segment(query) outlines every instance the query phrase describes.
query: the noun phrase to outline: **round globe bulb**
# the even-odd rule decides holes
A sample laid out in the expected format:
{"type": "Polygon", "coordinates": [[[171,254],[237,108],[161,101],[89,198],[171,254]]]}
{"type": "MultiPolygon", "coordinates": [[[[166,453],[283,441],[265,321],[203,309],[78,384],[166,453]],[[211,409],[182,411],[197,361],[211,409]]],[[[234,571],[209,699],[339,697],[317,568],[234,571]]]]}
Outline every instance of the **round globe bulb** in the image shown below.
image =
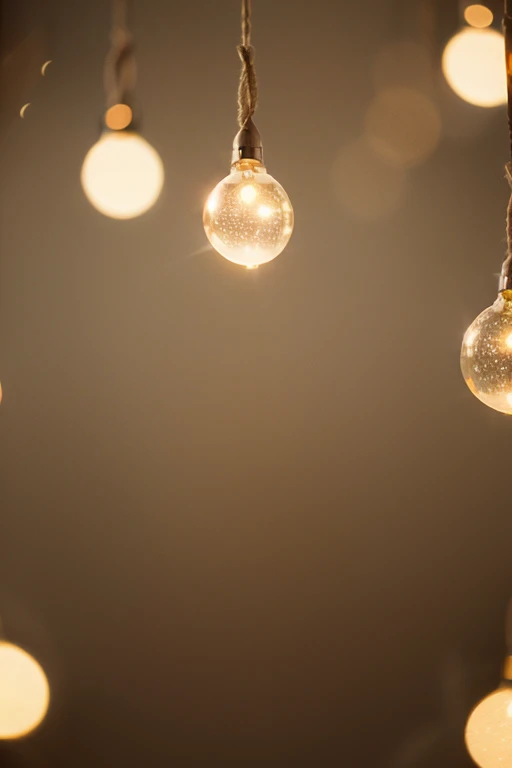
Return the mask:
{"type": "Polygon", "coordinates": [[[460,98],[474,105],[482,107],[492,107],[507,103],[507,87],[504,60],[504,36],[493,29],[464,28],[449,41],[445,48],[442,59],[443,72],[449,85],[460,98]]]}
{"type": "Polygon", "coordinates": [[[89,151],[84,161],[81,176],[82,186],[87,197],[93,206],[104,215],[118,219],[128,219],[141,215],[154,205],[160,194],[164,179],[164,171],[162,162],[158,154],[148,142],[135,132],[129,131],[104,132],[99,140],[89,151]]]}
{"type": "Polygon", "coordinates": [[[35,729],[43,720],[47,712],[50,698],[48,681],[41,667],[30,655],[20,648],[10,643],[0,641],[0,740],[16,739],[26,735],[35,729]]]}
{"type": "Polygon", "coordinates": [[[293,211],[289,198],[280,184],[257,161],[240,161],[233,166],[229,175],[218,184],[210,195],[204,208],[203,221],[206,234],[211,244],[223,257],[232,262],[251,269],[274,259],[283,251],[291,236],[294,222],[293,211]]]}
{"type": "Polygon", "coordinates": [[[506,414],[512,414],[512,300],[501,294],[492,306],[483,311],[466,331],[462,344],[461,355],[461,370],[467,385],[473,394],[489,407],[506,414]]]}
{"type": "Polygon", "coordinates": [[[512,763],[512,688],[504,686],[483,699],[473,710],[466,725],[465,738],[467,748],[472,758],[480,768],[502,768],[512,763]]]}

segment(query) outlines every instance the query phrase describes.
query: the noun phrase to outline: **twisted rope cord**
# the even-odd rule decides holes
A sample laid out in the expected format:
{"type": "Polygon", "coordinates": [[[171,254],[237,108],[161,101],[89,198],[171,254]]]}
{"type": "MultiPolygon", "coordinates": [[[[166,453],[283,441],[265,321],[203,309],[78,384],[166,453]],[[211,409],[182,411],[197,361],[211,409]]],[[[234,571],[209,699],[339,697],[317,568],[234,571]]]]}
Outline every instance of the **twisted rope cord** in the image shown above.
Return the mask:
{"type": "MultiPolygon", "coordinates": [[[[507,79],[508,103],[507,112],[511,161],[512,159],[512,73],[511,69],[512,63],[512,0],[505,0],[505,11],[503,24],[505,40],[505,55],[507,79]]],[[[507,209],[506,222],[507,248],[507,256],[502,266],[501,277],[501,285],[510,288],[510,279],[512,276],[512,162],[508,162],[505,168],[506,175],[511,191],[511,195],[507,209]]]]}
{"type": "Polygon", "coordinates": [[[252,13],[251,0],[242,0],[242,8],[241,25],[242,29],[241,42],[237,49],[242,64],[242,68],[239,85],[238,94],[238,123],[240,128],[245,128],[255,111],[257,106],[258,89],[254,63],[254,50],[251,44],[252,18],[252,13]]]}
{"type": "Polygon", "coordinates": [[[136,68],[133,37],[128,28],[127,22],[128,14],[128,0],[113,0],[112,9],[112,25],[110,37],[111,47],[105,62],[104,78],[107,103],[109,107],[119,103],[126,103],[136,84],[136,68]]]}

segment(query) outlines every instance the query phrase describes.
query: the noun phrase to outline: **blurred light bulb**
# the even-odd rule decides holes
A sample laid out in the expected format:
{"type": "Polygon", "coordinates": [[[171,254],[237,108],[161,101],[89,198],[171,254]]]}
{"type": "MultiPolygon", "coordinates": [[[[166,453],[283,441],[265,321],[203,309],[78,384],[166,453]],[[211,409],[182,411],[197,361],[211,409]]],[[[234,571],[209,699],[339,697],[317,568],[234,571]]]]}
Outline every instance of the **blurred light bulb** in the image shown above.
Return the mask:
{"type": "Polygon", "coordinates": [[[492,29],[464,28],[449,41],[445,48],[442,59],[443,72],[449,85],[460,98],[474,105],[484,107],[494,107],[505,103],[507,99],[507,87],[504,60],[504,36],[497,31],[492,29]]]}
{"type": "Polygon", "coordinates": [[[148,142],[134,131],[106,131],[91,149],[84,160],[81,176],[82,186],[87,197],[93,206],[104,215],[118,219],[129,219],[143,214],[156,202],[162,189],[164,178],[163,164],[157,152],[148,142]]]}
{"type": "Polygon", "coordinates": [[[512,687],[504,686],[483,699],[472,712],[466,725],[465,738],[467,748],[472,758],[480,768],[504,768],[512,763],[512,687]]]}
{"type": "Polygon", "coordinates": [[[210,195],[204,208],[203,221],[206,234],[212,246],[225,258],[230,261],[248,268],[253,268],[272,260],[280,254],[287,244],[292,233],[294,220],[292,207],[286,192],[257,160],[243,160],[234,164],[229,175],[218,184],[210,195]]]}
{"type": "Polygon", "coordinates": [[[489,407],[507,414],[512,414],[512,299],[500,294],[494,304],[479,315],[467,330],[463,340],[461,354],[461,370],[467,385],[474,395],[489,407]]]}
{"type": "Polygon", "coordinates": [[[16,739],[26,735],[35,729],[43,720],[47,712],[50,698],[48,681],[41,667],[30,655],[20,648],[10,643],[0,641],[0,739],[16,739]]]}

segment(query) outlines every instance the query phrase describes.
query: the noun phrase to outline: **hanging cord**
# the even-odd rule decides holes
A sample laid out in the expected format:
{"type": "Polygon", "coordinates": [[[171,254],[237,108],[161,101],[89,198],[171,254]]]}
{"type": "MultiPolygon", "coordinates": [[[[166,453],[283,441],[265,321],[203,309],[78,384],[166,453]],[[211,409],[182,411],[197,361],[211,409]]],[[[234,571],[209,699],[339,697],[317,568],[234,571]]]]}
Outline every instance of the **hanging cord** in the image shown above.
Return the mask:
{"type": "Polygon", "coordinates": [[[242,65],[238,94],[238,123],[240,128],[245,128],[255,112],[257,105],[257,81],[254,63],[254,50],[251,44],[252,14],[251,0],[242,0],[242,12],[241,21],[242,30],[241,43],[237,48],[242,65]]]}
{"type": "Polygon", "coordinates": [[[507,106],[510,151],[511,161],[508,162],[505,169],[508,182],[511,189],[511,195],[507,210],[506,226],[507,242],[507,255],[502,267],[500,282],[500,291],[508,290],[512,290],[512,0],[505,0],[504,30],[508,101],[508,108],[507,106]]]}
{"type": "Polygon", "coordinates": [[[136,81],[136,68],[133,38],[128,28],[128,0],[112,0],[112,26],[110,38],[111,42],[111,47],[106,59],[104,74],[106,98],[108,107],[118,104],[129,102],[131,94],[135,87],[136,81]]]}

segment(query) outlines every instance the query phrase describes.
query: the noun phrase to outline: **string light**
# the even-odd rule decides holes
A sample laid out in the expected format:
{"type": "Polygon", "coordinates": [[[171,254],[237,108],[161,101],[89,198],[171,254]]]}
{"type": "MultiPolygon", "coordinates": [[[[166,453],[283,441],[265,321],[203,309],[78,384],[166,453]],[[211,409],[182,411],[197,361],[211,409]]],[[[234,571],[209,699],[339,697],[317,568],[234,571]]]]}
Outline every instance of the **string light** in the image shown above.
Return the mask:
{"type": "MultiPolygon", "coordinates": [[[[506,414],[512,414],[512,195],[507,212],[507,230],[508,254],[503,264],[499,284],[499,292],[496,301],[479,315],[467,330],[464,336],[461,352],[461,370],[468,387],[474,395],[489,407],[506,414]]],[[[507,0],[505,16],[505,32],[507,75],[510,86],[511,80],[510,64],[512,53],[512,0],[507,0]]],[[[508,112],[510,129],[512,129],[512,97],[510,97],[508,112]]],[[[512,167],[510,162],[507,166],[507,176],[512,189],[512,167]]]]}
{"type": "Polygon", "coordinates": [[[24,650],[13,644],[0,640],[0,739],[5,740],[18,739],[28,734],[40,725],[47,713],[50,697],[49,686],[45,673],[37,661],[24,650]]]}
{"type": "Polygon", "coordinates": [[[254,53],[251,43],[251,0],[242,0],[242,42],[238,48],[242,69],[239,90],[239,105],[238,120],[240,129],[233,144],[231,173],[218,184],[208,198],[203,212],[203,221],[206,234],[212,246],[227,260],[251,269],[274,259],[283,251],[292,234],[294,218],[291,203],[283,187],[267,172],[263,162],[263,150],[260,135],[252,120],[257,104],[257,84],[254,66],[254,53]]]}
{"type": "Polygon", "coordinates": [[[512,608],[512,600],[508,606],[506,628],[507,644],[509,651],[504,664],[501,684],[499,688],[480,701],[472,711],[467,722],[465,733],[465,740],[467,748],[472,758],[480,768],[504,768],[512,763],[512,608]]]}
{"type": "Polygon", "coordinates": [[[133,40],[127,28],[127,17],[126,0],[113,0],[113,25],[111,37],[112,46],[106,61],[105,80],[108,107],[104,117],[104,129],[100,138],[87,154],[82,167],[81,180],[84,191],[91,204],[104,215],[119,219],[128,219],[141,215],[153,206],[160,194],[164,180],[163,164],[157,152],[136,130],[133,112],[130,102],[136,79],[133,40]]]}

